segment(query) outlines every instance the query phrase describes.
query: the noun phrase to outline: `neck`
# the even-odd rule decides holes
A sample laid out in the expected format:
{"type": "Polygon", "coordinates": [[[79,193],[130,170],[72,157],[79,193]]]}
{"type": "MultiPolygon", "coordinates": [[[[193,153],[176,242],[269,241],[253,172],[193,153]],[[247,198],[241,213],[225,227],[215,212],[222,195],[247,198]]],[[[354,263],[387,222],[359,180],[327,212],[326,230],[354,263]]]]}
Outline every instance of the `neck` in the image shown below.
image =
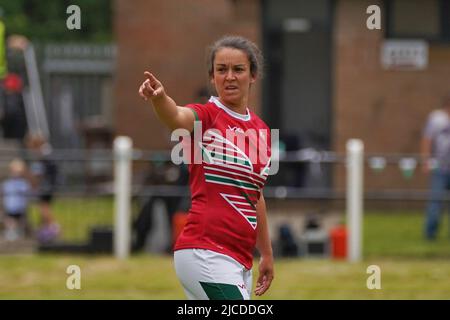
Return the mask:
{"type": "Polygon", "coordinates": [[[232,103],[224,101],[223,99],[219,97],[219,101],[225,106],[231,110],[235,112],[240,114],[245,115],[247,114],[247,98],[243,98],[239,103],[232,103]]]}

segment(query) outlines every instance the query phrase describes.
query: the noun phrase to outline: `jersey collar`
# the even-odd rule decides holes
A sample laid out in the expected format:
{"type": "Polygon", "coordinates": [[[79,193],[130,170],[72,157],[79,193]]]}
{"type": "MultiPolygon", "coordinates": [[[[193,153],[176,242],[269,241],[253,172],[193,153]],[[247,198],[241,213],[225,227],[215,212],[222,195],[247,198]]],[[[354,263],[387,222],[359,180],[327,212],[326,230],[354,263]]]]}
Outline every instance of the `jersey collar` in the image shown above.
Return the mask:
{"type": "Polygon", "coordinates": [[[231,116],[240,120],[247,121],[248,121],[252,118],[251,117],[250,113],[247,107],[247,114],[245,115],[243,115],[239,113],[233,111],[220,102],[218,98],[214,96],[211,96],[209,100],[209,102],[211,102],[214,104],[218,107],[222,109],[231,116]]]}

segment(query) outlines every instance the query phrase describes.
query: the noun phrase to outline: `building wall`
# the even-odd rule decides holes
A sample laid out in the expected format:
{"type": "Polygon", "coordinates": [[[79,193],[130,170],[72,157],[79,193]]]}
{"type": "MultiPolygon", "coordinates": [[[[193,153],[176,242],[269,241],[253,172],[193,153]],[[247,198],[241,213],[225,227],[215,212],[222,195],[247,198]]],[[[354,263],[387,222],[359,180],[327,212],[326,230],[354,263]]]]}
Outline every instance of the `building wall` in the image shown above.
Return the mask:
{"type": "MultiPolygon", "coordinates": [[[[116,132],[133,138],[136,147],[147,149],[167,149],[170,145],[170,132],[156,118],[150,105],[142,101],[138,95],[138,87],[143,80],[143,70],[151,70],[164,84],[167,91],[180,106],[197,100],[196,92],[208,82],[206,72],[205,57],[206,47],[223,34],[241,34],[255,41],[261,46],[261,34],[260,0],[214,0],[214,5],[208,0],[173,0],[169,1],[147,0],[115,0],[115,31],[118,48],[117,72],[115,88],[116,100],[116,132]]],[[[429,112],[440,105],[441,97],[449,91],[448,78],[450,71],[450,47],[441,44],[430,44],[429,65],[425,71],[387,71],[382,69],[380,62],[380,50],[385,30],[367,30],[366,25],[366,8],[374,3],[382,6],[382,0],[336,0],[333,26],[332,99],[332,150],[344,153],[346,141],[352,137],[364,140],[366,153],[418,153],[422,128],[429,112]]],[[[411,179],[403,178],[397,166],[392,165],[382,173],[376,175],[368,169],[365,183],[368,189],[387,188],[419,188],[425,185],[427,177],[419,172],[411,179]]],[[[345,181],[345,171],[343,165],[337,165],[333,179],[338,189],[343,189],[345,181]]],[[[250,105],[256,112],[260,111],[260,84],[254,88],[250,105]]]]}
{"type": "MultiPolygon", "coordinates": [[[[334,83],[333,102],[334,114],[333,143],[335,151],[344,152],[346,141],[351,138],[359,138],[364,141],[366,153],[419,153],[422,128],[429,112],[433,109],[439,107],[443,96],[450,91],[449,83],[450,67],[450,47],[440,44],[430,44],[428,68],[423,71],[383,71],[380,61],[380,50],[384,35],[384,30],[370,30],[366,29],[366,9],[369,5],[376,4],[382,7],[382,1],[368,0],[338,0],[336,4],[334,35],[334,83]]],[[[369,188],[418,188],[425,185],[426,178],[419,170],[412,179],[404,179],[395,165],[379,174],[370,173],[367,169],[365,185],[369,188]]],[[[338,187],[344,187],[345,172],[342,165],[336,172],[335,181],[338,187]]]]}
{"type": "MultiPolygon", "coordinates": [[[[154,73],[163,83],[167,93],[180,105],[199,101],[197,91],[208,83],[206,68],[206,48],[224,34],[237,34],[245,36],[260,44],[260,9],[258,0],[235,1],[227,0],[173,0],[169,1],[151,0],[115,0],[114,20],[116,39],[118,50],[117,71],[115,88],[116,100],[116,129],[118,134],[131,136],[136,147],[147,149],[167,149],[170,145],[170,132],[156,118],[150,104],[142,101],[138,94],[138,87],[144,79],[143,72],[148,70],[154,73]]],[[[255,85],[250,102],[250,108],[258,112],[260,103],[259,94],[259,85],[255,85]]]]}

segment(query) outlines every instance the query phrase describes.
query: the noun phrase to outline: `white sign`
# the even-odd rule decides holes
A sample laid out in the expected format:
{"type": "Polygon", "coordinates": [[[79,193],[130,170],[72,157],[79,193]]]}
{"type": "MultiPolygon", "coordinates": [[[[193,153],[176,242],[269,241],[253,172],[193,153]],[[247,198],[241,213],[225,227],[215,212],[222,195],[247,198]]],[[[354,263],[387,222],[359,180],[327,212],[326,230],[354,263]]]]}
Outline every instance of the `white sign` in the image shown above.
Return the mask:
{"type": "Polygon", "coordinates": [[[381,62],[384,69],[393,70],[425,70],[428,64],[428,42],[421,40],[385,40],[381,49],[381,62]]]}
{"type": "Polygon", "coordinates": [[[284,31],[289,32],[298,33],[302,33],[310,31],[312,27],[311,21],[307,19],[303,18],[288,18],[283,21],[283,27],[284,31]]]}

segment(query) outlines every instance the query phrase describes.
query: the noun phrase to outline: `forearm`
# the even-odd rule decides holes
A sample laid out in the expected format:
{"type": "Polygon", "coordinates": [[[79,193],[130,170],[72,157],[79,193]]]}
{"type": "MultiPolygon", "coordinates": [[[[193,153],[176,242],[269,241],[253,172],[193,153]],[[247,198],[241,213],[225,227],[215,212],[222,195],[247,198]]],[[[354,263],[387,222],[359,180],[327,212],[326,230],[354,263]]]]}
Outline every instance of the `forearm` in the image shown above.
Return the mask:
{"type": "Polygon", "coordinates": [[[421,157],[422,165],[424,168],[428,168],[431,155],[432,143],[430,139],[425,137],[423,137],[421,143],[421,148],[420,153],[421,151],[421,157]]]}
{"type": "Polygon", "coordinates": [[[431,155],[431,140],[427,138],[422,138],[422,142],[420,148],[420,153],[422,157],[423,161],[424,160],[428,159],[431,155]]]}
{"type": "Polygon", "coordinates": [[[257,205],[257,219],[258,223],[257,230],[257,239],[256,246],[262,257],[268,257],[273,258],[273,253],[270,236],[268,227],[266,211],[266,207],[264,198],[261,194],[261,197],[257,205]]]}
{"type": "Polygon", "coordinates": [[[179,108],[171,97],[166,94],[161,95],[163,96],[151,100],[154,110],[159,120],[171,129],[179,128],[178,117],[179,119],[179,108]]]}

